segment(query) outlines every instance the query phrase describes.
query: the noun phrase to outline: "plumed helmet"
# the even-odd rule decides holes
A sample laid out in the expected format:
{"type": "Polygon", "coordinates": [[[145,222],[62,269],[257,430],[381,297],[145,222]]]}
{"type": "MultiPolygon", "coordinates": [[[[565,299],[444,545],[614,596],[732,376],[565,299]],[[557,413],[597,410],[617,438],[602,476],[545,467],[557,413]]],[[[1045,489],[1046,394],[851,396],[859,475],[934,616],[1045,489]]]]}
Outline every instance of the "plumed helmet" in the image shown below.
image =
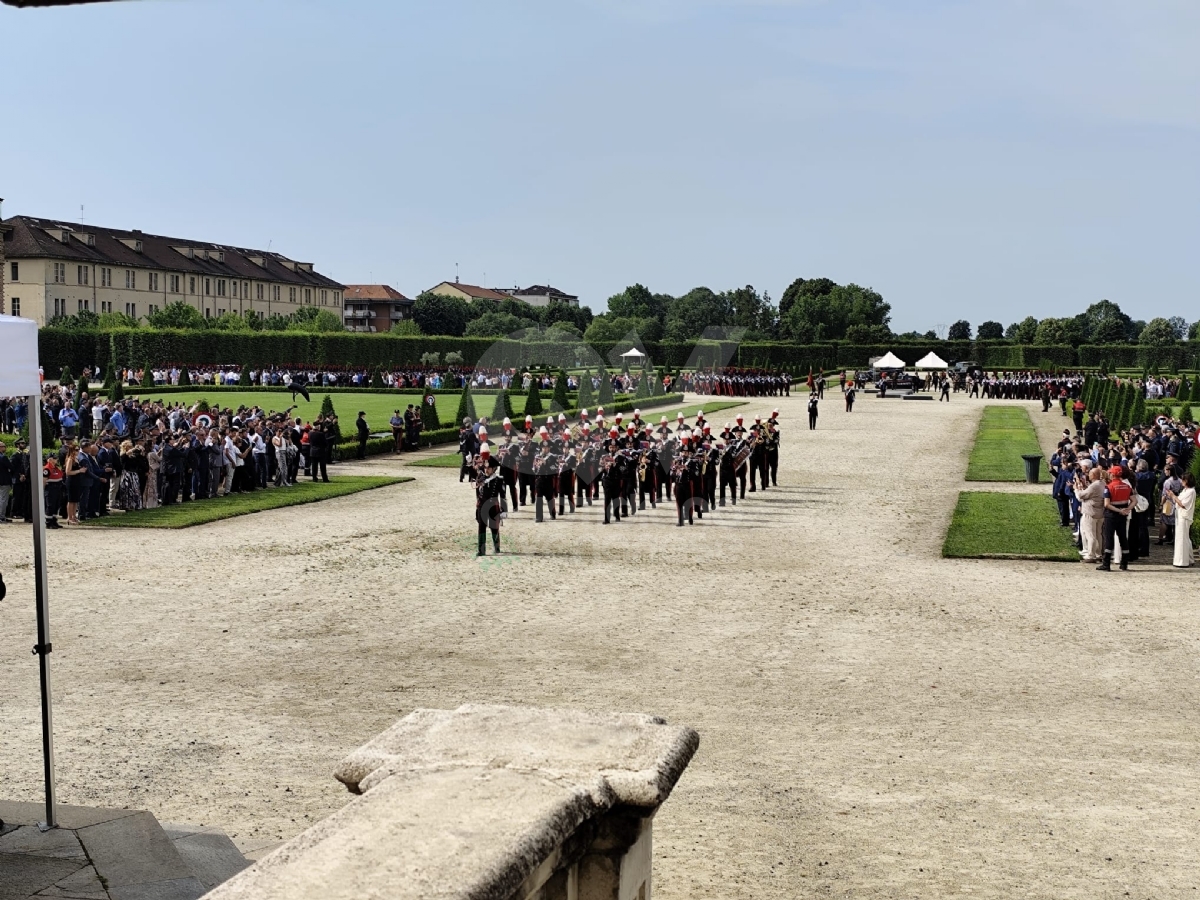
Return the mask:
{"type": "Polygon", "coordinates": [[[488,443],[485,442],[481,444],[480,451],[480,455],[485,458],[490,457],[490,447],[488,443]]]}

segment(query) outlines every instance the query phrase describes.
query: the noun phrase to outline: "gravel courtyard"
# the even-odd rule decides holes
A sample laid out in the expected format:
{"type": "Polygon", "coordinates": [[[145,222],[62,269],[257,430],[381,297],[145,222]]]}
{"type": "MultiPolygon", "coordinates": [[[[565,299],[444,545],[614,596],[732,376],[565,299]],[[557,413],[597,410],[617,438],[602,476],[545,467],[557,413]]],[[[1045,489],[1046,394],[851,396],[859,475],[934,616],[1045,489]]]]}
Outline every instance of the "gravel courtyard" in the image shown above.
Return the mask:
{"type": "MultiPolygon", "coordinates": [[[[414,483],[180,531],[72,529],[50,533],[56,732],[61,802],[150,809],[163,821],[218,825],[252,855],[289,838],[350,800],[330,773],[338,760],[415,707],[452,707],[469,700],[656,713],[699,729],[702,747],[656,822],[655,891],[658,898],[868,897],[1193,898],[1200,883],[1200,607],[1195,574],[1158,566],[1105,576],[1083,565],[941,560],[939,553],[982,405],[956,394],[950,404],[863,398],[848,416],[836,391],[822,405],[819,431],[807,432],[803,397],[750,402],[746,417],[781,406],[781,486],[680,530],[663,508],[602,528],[600,506],[539,527],[524,510],[505,526],[512,556],[474,558],[473,494],[453,470],[403,467],[390,458],[335,470],[415,475],[414,483]]],[[[0,565],[11,591],[0,609],[0,798],[40,799],[40,754],[29,529],[0,525],[0,565]]],[[[1066,420],[1028,404],[1045,443],[1066,420]]]]}

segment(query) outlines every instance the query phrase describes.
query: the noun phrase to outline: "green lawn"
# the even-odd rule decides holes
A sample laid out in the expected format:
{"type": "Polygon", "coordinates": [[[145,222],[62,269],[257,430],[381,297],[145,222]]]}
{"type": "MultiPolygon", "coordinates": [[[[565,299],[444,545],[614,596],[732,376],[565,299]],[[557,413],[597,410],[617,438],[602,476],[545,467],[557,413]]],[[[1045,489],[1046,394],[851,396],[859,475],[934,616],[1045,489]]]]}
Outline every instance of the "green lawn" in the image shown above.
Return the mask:
{"type": "MultiPolygon", "coordinates": [[[[713,413],[744,405],[743,401],[721,401],[706,404],[677,408],[648,408],[644,416],[646,420],[657,426],[662,415],[666,415],[672,428],[674,428],[677,413],[682,411],[686,419],[692,419],[703,408],[707,419],[713,423],[715,431],[720,432],[724,422],[718,423],[713,419],[713,413]]],[[[456,451],[410,463],[413,466],[439,468],[458,468],[461,464],[461,456],[456,451]]]]}
{"type": "Polygon", "coordinates": [[[1023,407],[985,405],[965,476],[967,481],[1021,482],[1025,480],[1023,454],[1043,454],[1027,410],[1023,407]]]}
{"type": "Polygon", "coordinates": [[[89,520],[84,524],[90,526],[107,527],[163,528],[178,529],[272,509],[316,502],[359,492],[413,481],[408,477],[362,476],[335,476],[329,484],[304,480],[293,486],[224,497],[126,513],[114,513],[105,518],[89,520]]]}
{"type": "Polygon", "coordinates": [[[1080,558],[1068,528],[1060,527],[1057,507],[1049,495],[984,492],[961,492],[942,550],[942,556],[950,558],[1014,558],[1076,562],[1080,558]]]}

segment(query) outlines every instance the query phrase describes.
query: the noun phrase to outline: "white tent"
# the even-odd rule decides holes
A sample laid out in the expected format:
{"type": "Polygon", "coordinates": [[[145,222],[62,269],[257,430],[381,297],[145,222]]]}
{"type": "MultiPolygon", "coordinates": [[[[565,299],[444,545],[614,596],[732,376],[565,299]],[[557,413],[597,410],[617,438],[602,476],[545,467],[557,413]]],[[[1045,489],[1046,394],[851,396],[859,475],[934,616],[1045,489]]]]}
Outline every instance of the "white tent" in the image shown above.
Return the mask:
{"type": "Polygon", "coordinates": [[[879,369],[886,368],[890,369],[895,368],[903,369],[907,364],[889,351],[886,355],[876,360],[873,364],[874,368],[879,369]]]}
{"type": "Polygon", "coordinates": [[[29,445],[34,543],[34,573],[38,636],[34,651],[39,658],[41,688],[46,814],[43,830],[56,827],[54,787],[54,766],[49,659],[50,652],[46,533],[43,485],[41,427],[41,380],[38,362],[38,327],[32,320],[0,315],[0,396],[20,396],[28,398],[29,445]]]}
{"type": "Polygon", "coordinates": [[[916,369],[944,369],[948,368],[948,364],[935,353],[931,351],[924,357],[914,364],[916,369]]]}
{"type": "Polygon", "coordinates": [[[628,351],[620,355],[623,358],[640,358],[645,356],[645,354],[635,348],[633,348],[628,351]]]}

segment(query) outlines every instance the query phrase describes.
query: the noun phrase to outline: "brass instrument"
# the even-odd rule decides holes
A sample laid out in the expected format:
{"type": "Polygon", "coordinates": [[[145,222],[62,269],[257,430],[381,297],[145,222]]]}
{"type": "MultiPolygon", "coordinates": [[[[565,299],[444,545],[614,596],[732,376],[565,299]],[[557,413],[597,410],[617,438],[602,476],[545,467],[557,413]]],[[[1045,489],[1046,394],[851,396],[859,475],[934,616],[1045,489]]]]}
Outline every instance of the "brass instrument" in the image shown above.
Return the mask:
{"type": "Polygon", "coordinates": [[[601,471],[606,473],[610,471],[615,462],[615,458],[613,454],[607,453],[600,456],[599,465],[601,471]]]}

